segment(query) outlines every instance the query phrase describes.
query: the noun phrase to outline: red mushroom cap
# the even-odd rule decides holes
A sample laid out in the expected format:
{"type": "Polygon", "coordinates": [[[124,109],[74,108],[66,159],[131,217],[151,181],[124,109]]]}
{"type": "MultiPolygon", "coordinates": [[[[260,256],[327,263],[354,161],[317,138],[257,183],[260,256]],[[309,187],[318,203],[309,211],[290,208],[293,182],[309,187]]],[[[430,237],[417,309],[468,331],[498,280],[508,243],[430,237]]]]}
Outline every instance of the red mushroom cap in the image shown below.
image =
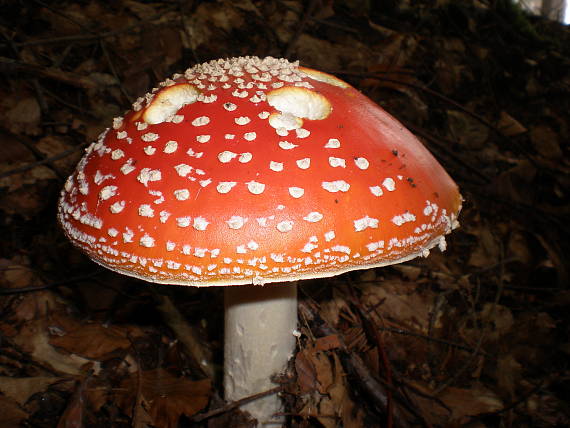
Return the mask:
{"type": "Polygon", "coordinates": [[[115,271],[155,282],[201,286],[275,282],[337,275],[352,270],[398,263],[428,253],[436,244],[444,249],[444,238],[456,225],[461,199],[457,186],[424,146],[395,119],[351,86],[333,76],[301,67],[284,59],[247,57],[207,62],[189,69],[183,75],[175,75],[133,104],[133,109],[117,120],[88,149],[61,193],[58,218],[67,236],[95,261],[115,271]]]}

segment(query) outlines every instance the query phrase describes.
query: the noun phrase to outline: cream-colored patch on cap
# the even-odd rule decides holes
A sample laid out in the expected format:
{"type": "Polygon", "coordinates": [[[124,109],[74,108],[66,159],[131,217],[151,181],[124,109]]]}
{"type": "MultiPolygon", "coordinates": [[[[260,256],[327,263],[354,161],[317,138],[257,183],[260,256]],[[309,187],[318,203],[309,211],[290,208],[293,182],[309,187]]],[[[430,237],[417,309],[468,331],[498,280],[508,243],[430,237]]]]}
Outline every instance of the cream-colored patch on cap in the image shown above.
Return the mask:
{"type": "Polygon", "coordinates": [[[318,81],[330,84],[336,86],[344,88],[348,88],[350,86],[345,82],[332,75],[312,69],[303,67],[299,67],[299,70],[308,76],[308,77],[318,81]]]}
{"type": "Polygon", "coordinates": [[[269,117],[269,123],[273,128],[278,129],[284,129],[288,131],[290,130],[297,129],[301,127],[303,123],[302,119],[291,114],[286,114],[272,113],[269,117]]]}
{"type": "Polygon", "coordinates": [[[179,109],[188,104],[195,103],[200,92],[195,86],[188,84],[178,84],[180,85],[171,86],[159,92],[154,98],[144,112],[142,117],[145,122],[149,124],[158,124],[170,120],[175,116],[179,109]]]}
{"type": "Polygon", "coordinates": [[[284,114],[289,114],[298,117],[313,120],[322,120],[329,116],[332,110],[332,107],[328,99],[315,91],[299,87],[284,87],[272,91],[267,94],[267,100],[269,104],[277,110],[284,114]]]}

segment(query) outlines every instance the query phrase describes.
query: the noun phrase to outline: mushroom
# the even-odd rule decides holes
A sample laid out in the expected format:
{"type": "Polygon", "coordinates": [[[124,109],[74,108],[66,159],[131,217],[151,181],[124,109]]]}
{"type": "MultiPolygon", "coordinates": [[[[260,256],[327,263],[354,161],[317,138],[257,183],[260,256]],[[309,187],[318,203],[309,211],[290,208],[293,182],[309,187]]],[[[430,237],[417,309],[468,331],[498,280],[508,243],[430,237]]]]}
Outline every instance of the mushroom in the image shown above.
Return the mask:
{"type": "MultiPolygon", "coordinates": [[[[297,318],[296,281],[399,263],[428,254],[433,247],[445,248],[444,235],[456,227],[462,199],[454,182],[421,143],[395,119],[347,83],[331,75],[276,58],[241,57],[204,62],[170,78],[134,103],[132,109],[112,123],[88,149],[62,190],[57,217],[67,237],[97,263],[120,273],[156,283],[196,286],[225,286],[225,354],[224,387],[226,400],[236,400],[271,388],[271,375],[283,371],[294,350],[297,318]]],[[[271,417],[280,410],[279,397],[271,396],[250,403],[244,407],[261,422],[283,423],[283,417],[271,417]]]]}

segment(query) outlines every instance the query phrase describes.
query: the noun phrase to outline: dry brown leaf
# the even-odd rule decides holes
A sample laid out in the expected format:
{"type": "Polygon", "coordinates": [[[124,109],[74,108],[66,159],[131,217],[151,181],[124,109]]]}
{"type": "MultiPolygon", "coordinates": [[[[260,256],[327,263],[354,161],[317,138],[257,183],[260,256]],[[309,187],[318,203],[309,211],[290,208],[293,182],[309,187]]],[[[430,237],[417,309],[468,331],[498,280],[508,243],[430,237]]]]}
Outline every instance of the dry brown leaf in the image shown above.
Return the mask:
{"type": "Polygon", "coordinates": [[[460,422],[468,422],[463,418],[470,416],[493,412],[501,409],[503,404],[499,397],[494,393],[477,382],[476,384],[467,389],[453,387],[449,387],[438,397],[451,409],[452,413],[451,418],[460,422]]]}
{"type": "Polygon", "coordinates": [[[442,44],[445,50],[449,52],[453,52],[457,53],[462,54],[465,52],[465,45],[463,41],[459,38],[454,37],[450,37],[442,40],[442,44]]]}
{"type": "Polygon", "coordinates": [[[338,348],[342,346],[338,335],[334,334],[335,335],[331,335],[315,339],[315,347],[316,351],[327,351],[338,348]]]}
{"type": "Polygon", "coordinates": [[[417,393],[410,396],[413,404],[419,411],[422,416],[430,425],[441,426],[446,426],[449,421],[451,413],[451,409],[446,409],[444,404],[438,401],[433,395],[433,391],[426,383],[416,380],[409,379],[409,383],[417,393]]]}
{"type": "Polygon", "coordinates": [[[54,293],[48,290],[39,290],[18,301],[13,302],[12,308],[12,317],[10,317],[10,322],[19,323],[23,321],[31,321],[45,316],[57,307],[61,308],[62,304],[54,293]]]}
{"type": "MultiPolygon", "coordinates": [[[[327,352],[320,351],[317,347],[315,342],[298,352],[295,360],[295,364],[297,375],[297,383],[300,388],[302,394],[309,393],[316,390],[323,395],[328,394],[329,390],[335,381],[335,373],[327,352]]],[[[338,338],[335,339],[338,343],[338,338]]]]}
{"type": "MultiPolygon", "coordinates": [[[[36,215],[50,202],[45,196],[45,191],[39,186],[30,186],[5,194],[0,193],[0,210],[10,214],[16,214],[22,216],[27,219],[29,219],[36,215]]],[[[16,180],[12,177],[7,177],[12,179],[11,186],[15,183],[17,185],[21,184],[20,177],[25,176],[24,180],[32,184],[41,179],[52,179],[56,177],[54,173],[49,169],[43,166],[39,166],[32,169],[24,174],[20,174],[16,180]]]]}
{"type": "Polygon", "coordinates": [[[162,29],[158,38],[158,42],[160,43],[160,50],[163,55],[162,58],[165,66],[169,67],[173,64],[177,63],[182,58],[182,41],[180,33],[175,28],[167,27],[162,29]]]}
{"type": "Polygon", "coordinates": [[[521,378],[522,366],[515,358],[512,354],[503,354],[499,356],[497,364],[497,374],[498,386],[504,391],[513,399],[515,396],[515,389],[521,378]]]}
{"type": "Polygon", "coordinates": [[[478,237],[477,246],[473,251],[470,256],[468,263],[471,266],[482,268],[494,265],[500,261],[500,248],[497,242],[495,234],[491,231],[490,227],[481,224],[477,229],[472,229],[472,232],[478,237]]]}
{"type": "MultiPolygon", "coordinates": [[[[57,34],[61,36],[68,35],[75,35],[78,31],[78,24],[86,26],[90,24],[85,8],[78,4],[70,3],[65,9],[65,14],[57,11],[51,10],[51,8],[43,8],[41,12],[42,18],[48,22],[51,26],[53,28],[57,29],[57,34]]],[[[93,4],[97,2],[89,2],[93,4]]]]}
{"type": "Polygon", "coordinates": [[[468,327],[465,325],[458,329],[460,335],[468,344],[475,344],[483,337],[486,343],[491,342],[495,343],[506,338],[513,338],[514,334],[519,331],[513,328],[515,324],[514,318],[509,308],[499,304],[485,303],[481,311],[477,314],[480,321],[468,327]]]}
{"type": "Polygon", "coordinates": [[[0,415],[2,415],[0,418],[0,428],[10,428],[19,427],[21,422],[27,419],[29,416],[25,411],[21,409],[16,401],[8,397],[0,395],[0,415]]]}
{"type": "Polygon", "coordinates": [[[88,388],[85,388],[84,393],[85,401],[89,403],[89,408],[94,412],[100,412],[103,406],[108,403],[111,393],[110,389],[108,385],[108,379],[100,378],[90,378],[90,383],[88,388]],[[95,381],[99,381],[104,385],[97,385],[95,381]]]}
{"type": "Polygon", "coordinates": [[[461,424],[472,421],[468,417],[496,411],[503,408],[503,404],[499,397],[492,391],[486,388],[480,382],[475,382],[467,388],[448,387],[436,398],[430,399],[432,393],[430,389],[423,384],[412,382],[416,389],[423,392],[423,395],[414,395],[415,404],[419,407],[424,418],[432,424],[440,426],[456,426],[453,424],[461,424]]]}
{"type": "Polygon", "coordinates": [[[0,376],[0,390],[4,395],[13,399],[22,406],[25,404],[32,395],[45,390],[50,385],[63,379],[59,377],[47,377],[43,376],[19,378],[0,376]]]}
{"type": "Polygon", "coordinates": [[[322,394],[326,394],[333,383],[333,379],[334,375],[332,368],[331,362],[329,360],[327,355],[323,352],[315,352],[312,356],[312,360],[315,366],[317,377],[317,387],[318,391],[322,394]]]}
{"type": "Polygon", "coordinates": [[[306,66],[318,68],[320,70],[333,72],[345,68],[363,69],[368,60],[373,54],[369,46],[350,36],[343,38],[342,42],[325,40],[303,33],[299,38],[295,46],[296,57],[306,66]]]}
{"type": "MultiPolygon", "coordinates": [[[[57,177],[53,170],[44,165],[38,165],[31,169],[28,169],[23,172],[9,175],[0,179],[0,188],[6,188],[10,193],[20,189],[25,185],[36,184],[37,181],[41,180],[56,179],[57,177]]],[[[13,193],[2,199],[1,205],[0,209],[10,213],[25,213],[24,210],[33,213],[41,205],[37,199],[34,189],[27,189],[15,194],[13,193]]],[[[34,161],[26,162],[21,161],[10,164],[0,164],[0,174],[24,167],[28,167],[34,161]]]]}
{"type": "Polygon", "coordinates": [[[329,390],[329,394],[336,410],[339,414],[342,420],[342,426],[345,428],[359,428],[364,426],[364,412],[362,406],[358,406],[350,397],[349,392],[352,388],[348,383],[340,360],[337,354],[333,353],[335,380],[334,378],[334,383],[329,390]]]}
{"type": "Polygon", "coordinates": [[[57,371],[63,373],[70,375],[77,375],[81,373],[83,365],[92,365],[95,373],[99,372],[100,368],[99,362],[94,364],[89,360],[83,358],[73,354],[68,355],[58,352],[49,342],[47,324],[44,319],[35,320],[29,321],[22,325],[17,336],[12,339],[21,349],[30,354],[32,358],[39,362],[50,366],[57,371]]]}
{"type": "Polygon", "coordinates": [[[128,0],[123,0],[122,4],[138,17],[142,20],[149,19],[158,14],[156,8],[149,4],[138,1],[128,0]]]}
{"type": "Polygon", "coordinates": [[[482,321],[491,327],[488,334],[488,338],[494,340],[498,340],[511,332],[514,322],[514,318],[511,311],[508,307],[499,304],[485,303],[481,312],[480,315],[482,321]]]}
{"type": "Polygon", "coordinates": [[[185,40],[194,51],[203,45],[214,44],[216,40],[225,39],[233,30],[241,28],[244,26],[247,13],[236,6],[235,2],[225,0],[215,3],[203,3],[199,4],[188,21],[186,30],[191,36],[190,40],[185,40]]]}
{"type": "Polygon", "coordinates": [[[106,327],[98,323],[90,324],[84,324],[69,322],[63,324],[60,317],[58,323],[52,323],[53,327],[58,329],[58,335],[51,335],[49,342],[52,345],[65,350],[70,353],[79,355],[88,358],[99,359],[115,351],[123,349],[128,349],[131,345],[129,338],[129,333],[134,333],[125,328],[111,325],[112,326],[106,327]]]}
{"type": "MultiPolygon", "coordinates": [[[[82,428],[84,425],[85,400],[84,399],[84,383],[77,383],[75,390],[72,397],[69,401],[65,410],[59,419],[57,428],[82,428]]],[[[83,381],[87,383],[87,380],[83,381]]]]}
{"type": "Polygon", "coordinates": [[[151,405],[145,400],[143,396],[139,395],[136,403],[133,410],[133,428],[147,428],[153,424],[153,420],[151,416],[148,412],[151,407],[151,405]]]}
{"type": "Polygon", "coordinates": [[[418,286],[414,283],[396,280],[386,280],[379,286],[375,284],[367,285],[363,287],[364,298],[372,308],[379,304],[379,310],[385,315],[397,320],[401,323],[406,325],[419,331],[427,331],[429,324],[430,311],[432,307],[435,294],[431,291],[427,289],[418,290],[418,286]]]}
{"type": "Polygon", "coordinates": [[[406,67],[409,65],[411,57],[415,51],[418,43],[416,37],[408,34],[398,33],[394,33],[382,40],[381,47],[381,55],[377,63],[367,64],[367,70],[371,73],[378,74],[378,78],[365,79],[361,81],[359,86],[363,88],[377,87],[385,87],[397,90],[405,93],[411,95],[409,89],[405,84],[410,83],[417,84],[418,82],[415,76],[406,67]],[[392,82],[391,79],[401,83],[392,82]]]}
{"type": "Polygon", "coordinates": [[[409,281],[413,282],[417,281],[420,276],[422,272],[422,268],[421,267],[403,264],[393,265],[393,269],[398,271],[409,281]]]}
{"type": "Polygon", "coordinates": [[[281,10],[274,10],[276,11],[267,17],[267,24],[272,27],[279,42],[285,44],[290,41],[295,33],[295,31],[299,24],[303,11],[303,5],[301,2],[288,0],[284,0],[283,4],[287,6],[281,10]]]}
{"type": "MultiPolygon", "coordinates": [[[[0,144],[0,158],[2,161],[0,167],[8,169],[13,168],[15,164],[19,163],[23,164],[33,162],[35,159],[31,151],[26,148],[20,141],[18,136],[4,130],[5,129],[0,129],[0,140],[3,144],[0,144]]],[[[0,187],[7,187],[2,185],[0,180],[0,187]]]]}
{"type": "Polygon", "coordinates": [[[183,414],[190,417],[202,410],[208,403],[211,392],[211,382],[208,378],[196,381],[183,378],[176,378],[166,370],[158,369],[141,372],[139,385],[139,374],[134,374],[125,380],[122,385],[126,392],[119,399],[119,404],[127,414],[132,414],[133,410],[137,413],[140,409],[132,409],[135,401],[141,406],[149,405],[143,410],[151,417],[153,425],[166,428],[176,428],[179,417],[183,414]],[[139,390],[142,397],[136,398],[139,390]]]}
{"type": "Polygon", "coordinates": [[[443,89],[445,93],[452,93],[459,87],[463,79],[463,73],[465,73],[465,66],[456,64],[451,64],[443,60],[439,59],[435,61],[435,79],[439,87],[443,89]]]}
{"type": "Polygon", "coordinates": [[[327,300],[322,303],[319,312],[320,316],[332,326],[337,326],[339,321],[340,313],[348,310],[348,306],[345,300],[336,289],[333,289],[333,294],[332,298],[327,300]]]}
{"type": "Polygon", "coordinates": [[[547,312],[541,312],[536,315],[536,327],[542,330],[541,331],[540,334],[545,334],[549,332],[549,330],[557,328],[557,323],[547,312]]]}
{"type": "Polygon", "coordinates": [[[338,426],[338,417],[336,413],[338,409],[335,408],[335,403],[328,396],[323,396],[320,401],[318,405],[318,414],[317,418],[320,423],[326,428],[334,428],[338,426]]]}
{"type": "Polygon", "coordinates": [[[295,359],[295,368],[297,376],[297,384],[300,390],[300,394],[306,394],[311,392],[315,390],[316,386],[316,371],[314,366],[311,360],[308,352],[306,352],[306,348],[297,353],[295,359]]]}
{"type": "Polygon", "coordinates": [[[6,267],[2,272],[5,282],[3,282],[3,287],[8,288],[21,288],[26,287],[31,285],[36,278],[35,274],[29,266],[14,263],[6,267]]]}
{"type": "Polygon", "coordinates": [[[343,423],[342,427],[358,428],[362,427],[362,411],[356,407],[355,403],[350,398],[348,390],[350,388],[346,380],[347,379],[337,354],[331,352],[330,359],[325,353],[304,349],[305,355],[309,355],[313,360],[319,358],[319,354],[327,359],[325,366],[321,366],[320,370],[322,376],[326,371],[326,381],[328,384],[325,395],[321,390],[319,394],[315,393],[305,395],[306,401],[299,414],[308,417],[315,417],[325,428],[332,428],[337,427],[340,419],[343,423]]]}
{"type": "Polygon", "coordinates": [[[525,235],[520,231],[514,230],[516,231],[511,232],[508,243],[508,253],[510,256],[515,258],[523,264],[528,265],[532,260],[532,255],[528,240],[525,235]]]}
{"type": "Polygon", "coordinates": [[[449,110],[447,112],[449,128],[450,128],[452,138],[460,143],[470,149],[479,149],[483,147],[489,138],[489,128],[478,120],[467,114],[461,111],[449,110]]]}
{"type": "Polygon", "coordinates": [[[503,135],[507,137],[511,137],[525,133],[527,130],[523,125],[507,113],[503,111],[500,114],[499,122],[498,122],[497,126],[499,130],[503,135]]]}
{"type": "Polygon", "coordinates": [[[41,117],[41,112],[40,107],[35,97],[28,96],[16,100],[12,108],[5,112],[5,122],[11,131],[16,134],[23,133],[30,135],[37,135],[40,131],[39,125],[41,117]]]}
{"type": "Polygon", "coordinates": [[[530,139],[536,151],[543,156],[550,159],[560,159],[563,155],[560,145],[560,137],[552,128],[546,125],[538,125],[532,127],[530,131],[530,139]]]}
{"type": "Polygon", "coordinates": [[[491,185],[491,189],[492,193],[502,197],[509,201],[520,202],[527,204],[532,204],[535,199],[536,186],[534,184],[537,173],[536,167],[528,160],[521,160],[516,162],[516,166],[501,173],[494,181],[491,185]]]}
{"type": "MultiPolygon", "coordinates": [[[[6,300],[2,302],[6,305],[0,309],[5,311],[5,315],[0,321],[0,325],[3,330],[3,325],[18,326],[23,322],[34,320],[40,318],[44,318],[50,313],[55,310],[64,308],[65,304],[51,290],[38,290],[33,293],[26,294],[25,298],[6,300]]],[[[10,260],[0,259],[0,277],[3,287],[8,288],[21,288],[33,286],[42,285],[43,283],[36,275],[30,264],[28,257],[17,255],[10,260]]]]}
{"type": "Polygon", "coordinates": [[[333,352],[332,356],[334,365],[329,365],[332,383],[328,389],[328,394],[322,394],[314,393],[305,395],[306,401],[304,407],[298,412],[305,417],[314,417],[326,428],[333,428],[337,426],[342,417],[343,405],[347,405],[351,409],[351,404],[350,400],[346,403],[347,394],[344,374],[337,356],[333,352]]]}

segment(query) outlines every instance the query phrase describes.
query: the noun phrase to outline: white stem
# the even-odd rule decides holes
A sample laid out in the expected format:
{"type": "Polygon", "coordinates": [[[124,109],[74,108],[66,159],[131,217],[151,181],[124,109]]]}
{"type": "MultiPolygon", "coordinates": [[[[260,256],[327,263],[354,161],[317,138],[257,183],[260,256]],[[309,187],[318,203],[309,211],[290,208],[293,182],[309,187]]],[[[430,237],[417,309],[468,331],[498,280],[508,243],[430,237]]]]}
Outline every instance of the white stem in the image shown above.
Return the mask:
{"type": "MultiPolygon", "coordinates": [[[[230,286],[225,288],[225,348],[224,377],[225,399],[230,402],[268,390],[276,386],[270,379],[274,375],[283,372],[295,349],[295,337],[293,333],[297,326],[297,290],[296,283],[292,283],[261,286],[230,286]]],[[[260,426],[280,426],[285,422],[283,417],[272,417],[273,414],[282,410],[281,398],[275,394],[254,401],[241,407],[258,420],[260,426]]]]}

